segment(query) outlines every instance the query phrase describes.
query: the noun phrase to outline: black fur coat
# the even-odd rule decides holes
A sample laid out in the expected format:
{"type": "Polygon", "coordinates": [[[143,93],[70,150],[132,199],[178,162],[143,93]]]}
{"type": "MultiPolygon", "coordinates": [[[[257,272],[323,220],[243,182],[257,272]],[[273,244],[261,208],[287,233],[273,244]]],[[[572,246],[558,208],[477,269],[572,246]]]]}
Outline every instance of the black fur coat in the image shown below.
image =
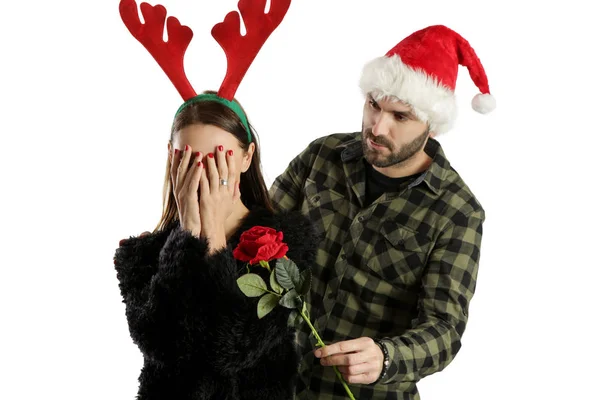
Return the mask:
{"type": "MultiPolygon", "coordinates": [[[[274,215],[260,207],[251,211],[235,235],[229,240],[227,248],[207,257],[207,240],[197,238],[177,226],[143,237],[133,237],[122,241],[114,256],[120,290],[124,300],[131,337],[144,355],[144,363],[139,379],[138,400],[171,400],[204,399],[227,400],[281,400],[293,398],[294,387],[298,362],[294,345],[294,332],[288,325],[289,309],[279,306],[261,320],[256,315],[257,298],[247,298],[238,287],[235,280],[246,271],[245,263],[233,259],[232,251],[238,244],[241,233],[256,225],[271,227],[284,233],[283,241],[290,247],[287,255],[302,270],[311,266],[316,253],[317,237],[309,221],[297,212],[274,215]]],[[[268,270],[254,266],[253,271],[268,279],[268,270]]]]}

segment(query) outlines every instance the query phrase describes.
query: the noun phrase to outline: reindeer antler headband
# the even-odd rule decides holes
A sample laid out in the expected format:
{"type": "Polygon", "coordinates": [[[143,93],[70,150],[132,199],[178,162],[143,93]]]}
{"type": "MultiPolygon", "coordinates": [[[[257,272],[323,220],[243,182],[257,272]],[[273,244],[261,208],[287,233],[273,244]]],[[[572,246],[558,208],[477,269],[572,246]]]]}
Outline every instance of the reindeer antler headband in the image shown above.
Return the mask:
{"type": "Polygon", "coordinates": [[[270,35],[280,24],[289,8],[291,0],[271,0],[270,11],[265,13],[266,0],[239,0],[238,6],[246,28],[246,36],[241,35],[239,14],[235,11],[228,13],[223,21],[213,27],[211,34],[224,50],[227,60],[227,69],[225,77],[216,95],[208,94],[197,95],[187,78],[184,68],[184,60],[185,52],[193,36],[192,29],[183,25],[173,16],[166,18],[167,11],[163,5],[152,6],[147,3],[141,3],[140,7],[145,23],[141,24],[135,0],[121,0],[119,7],[121,17],[130,32],[148,51],[162,68],[185,102],[177,111],[176,116],[189,104],[202,101],[216,101],[232,109],[238,116],[247,130],[249,143],[252,137],[246,115],[238,104],[232,100],[242,80],[259,51],[270,35]],[[168,42],[162,39],[166,19],[168,42]]]}

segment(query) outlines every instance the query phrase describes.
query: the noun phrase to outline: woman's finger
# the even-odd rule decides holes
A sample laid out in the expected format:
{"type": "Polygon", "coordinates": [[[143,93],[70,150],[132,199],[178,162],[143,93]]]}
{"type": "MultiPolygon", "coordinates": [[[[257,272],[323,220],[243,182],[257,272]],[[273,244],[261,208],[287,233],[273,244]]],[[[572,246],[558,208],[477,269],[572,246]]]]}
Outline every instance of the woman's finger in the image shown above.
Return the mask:
{"type": "Polygon", "coordinates": [[[226,154],[226,160],[228,168],[228,174],[226,179],[228,180],[228,188],[230,192],[235,195],[235,191],[239,189],[237,189],[238,183],[236,182],[237,174],[237,167],[235,159],[233,150],[229,149],[226,154]]]}
{"type": "Polygon", "coordinates": [[[193,182],[195,173],[198,168],[198,162],[202,160],[202,153],[196,152],[194,154],[194,158],[192,164],[189,169],[186,175],[184,183],[182,187],[182,191],[187,194],[190,194],[198,191],[197,180],[195,183],[193,182]]]}
{"type": "MultiPolygon", "coordinates": [[[[228,180],[228,185],[233,185],[233,182],[229,180],[228,165],[225,153],[224,148],[221,144],[217,149],[216,158],[216,162],[219,180],[219,185],[221,180],[228,180]]],[[[232,186],[223,188],[227,189],[232,186]]]]}
{"type": "Polygon", "coordinates": [[[209,153],[207,159],[206,157],[205,166],[206,170],[205,174],[207,174],[208,181],[210,188],[210,192],[216,192],[219,187],[219,178],[216,163],[215,157],[213,153],[209,153]]]}
{"type": "Polygon", "coordinates": [[[177,173],[179,165],[180,159],[180,153],[179,149],[174,149],[171,154],[171,166],[170,170],[171,182],[172,191],[175,196],[176,196],[177,192],[177,173]]]}
{"type": "Polygon", "coordinates": [[[210,186],[208,174],[209,174],[208,167],[208,165],[207,167],[209,157],[207,157],[205,161],[205,162],[202,163],[201,167],[202,173],[200,174],[199,181],[200,193],[199,200],[204,196],[209,196],[210,194],[210,186]]]}
{"type": "Polygon", "coordinates": [[[191,178],[189,183],[188,188],[190,194],[194,193],[198,193],[200,188],[200,181],[204,171],[204,164],[202,161],[201,152],[199,157],[197,157],[195,161],[193,172],[190,174],[191,178]]]}
{"type": "Polygon", "coordinates": [[[186,145],[178,167],[176,180],[177,182],[176,186],[177,188],[177,192],[180,192],[182,190],[186,175],[189,168],[189,162],[191,154],[191,150],[190,146],[186,145]]]}

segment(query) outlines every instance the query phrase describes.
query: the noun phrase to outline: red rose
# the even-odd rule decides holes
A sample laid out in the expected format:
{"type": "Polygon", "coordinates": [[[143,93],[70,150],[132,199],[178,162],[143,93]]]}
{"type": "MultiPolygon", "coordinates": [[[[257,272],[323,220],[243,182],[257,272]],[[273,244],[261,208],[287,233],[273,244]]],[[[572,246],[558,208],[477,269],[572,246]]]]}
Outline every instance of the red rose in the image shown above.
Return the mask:
{"type": "Polygon", "coordinates": [[[241,261],[247,262],[252,265],[258,264],[262,261],[268,262],[274,259],[280,258],[286,255],[288,248],[287,244],[283,242],[283,232],[279,232],[272,228],[260,226],[255,226],[241,234],[239,245],[234,249],[233,254],[235,258],[241,261]]]}

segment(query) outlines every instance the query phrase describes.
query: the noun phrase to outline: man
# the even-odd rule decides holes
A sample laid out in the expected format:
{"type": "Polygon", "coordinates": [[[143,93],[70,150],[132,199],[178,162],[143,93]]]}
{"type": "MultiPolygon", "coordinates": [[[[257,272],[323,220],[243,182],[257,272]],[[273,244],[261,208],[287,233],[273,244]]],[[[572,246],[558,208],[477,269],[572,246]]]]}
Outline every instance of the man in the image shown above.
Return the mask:
{"type": "Polygon", "coordinates": [[[315,140],[292,161],[284,173],[275,180],[270,192],[275,204],[282,210],[300,209],[313,220],[322,236],[308,302],[310,317],[327,346],[318,350],[306,324],[301,325],[298,341],[302,359],[297,390],[298,399],[343,399],[347,397],[331,366],[337,367],[357,399],[420,399],[416,385],[421,378],[444,369],[459,351],[477,276],[484,210],[446,158],[435,136],[450,130],[456,113],[454,93],[459,63],[466,66],[481,92],[472,101],[473,108],[484,114],[495,107],[482,65],[467,41],[445,26],[432,26],[411,34],[383,56],[365,65],[360,83],[365,96],[362,131],[354,134],[335,134],[315,140]]]}

